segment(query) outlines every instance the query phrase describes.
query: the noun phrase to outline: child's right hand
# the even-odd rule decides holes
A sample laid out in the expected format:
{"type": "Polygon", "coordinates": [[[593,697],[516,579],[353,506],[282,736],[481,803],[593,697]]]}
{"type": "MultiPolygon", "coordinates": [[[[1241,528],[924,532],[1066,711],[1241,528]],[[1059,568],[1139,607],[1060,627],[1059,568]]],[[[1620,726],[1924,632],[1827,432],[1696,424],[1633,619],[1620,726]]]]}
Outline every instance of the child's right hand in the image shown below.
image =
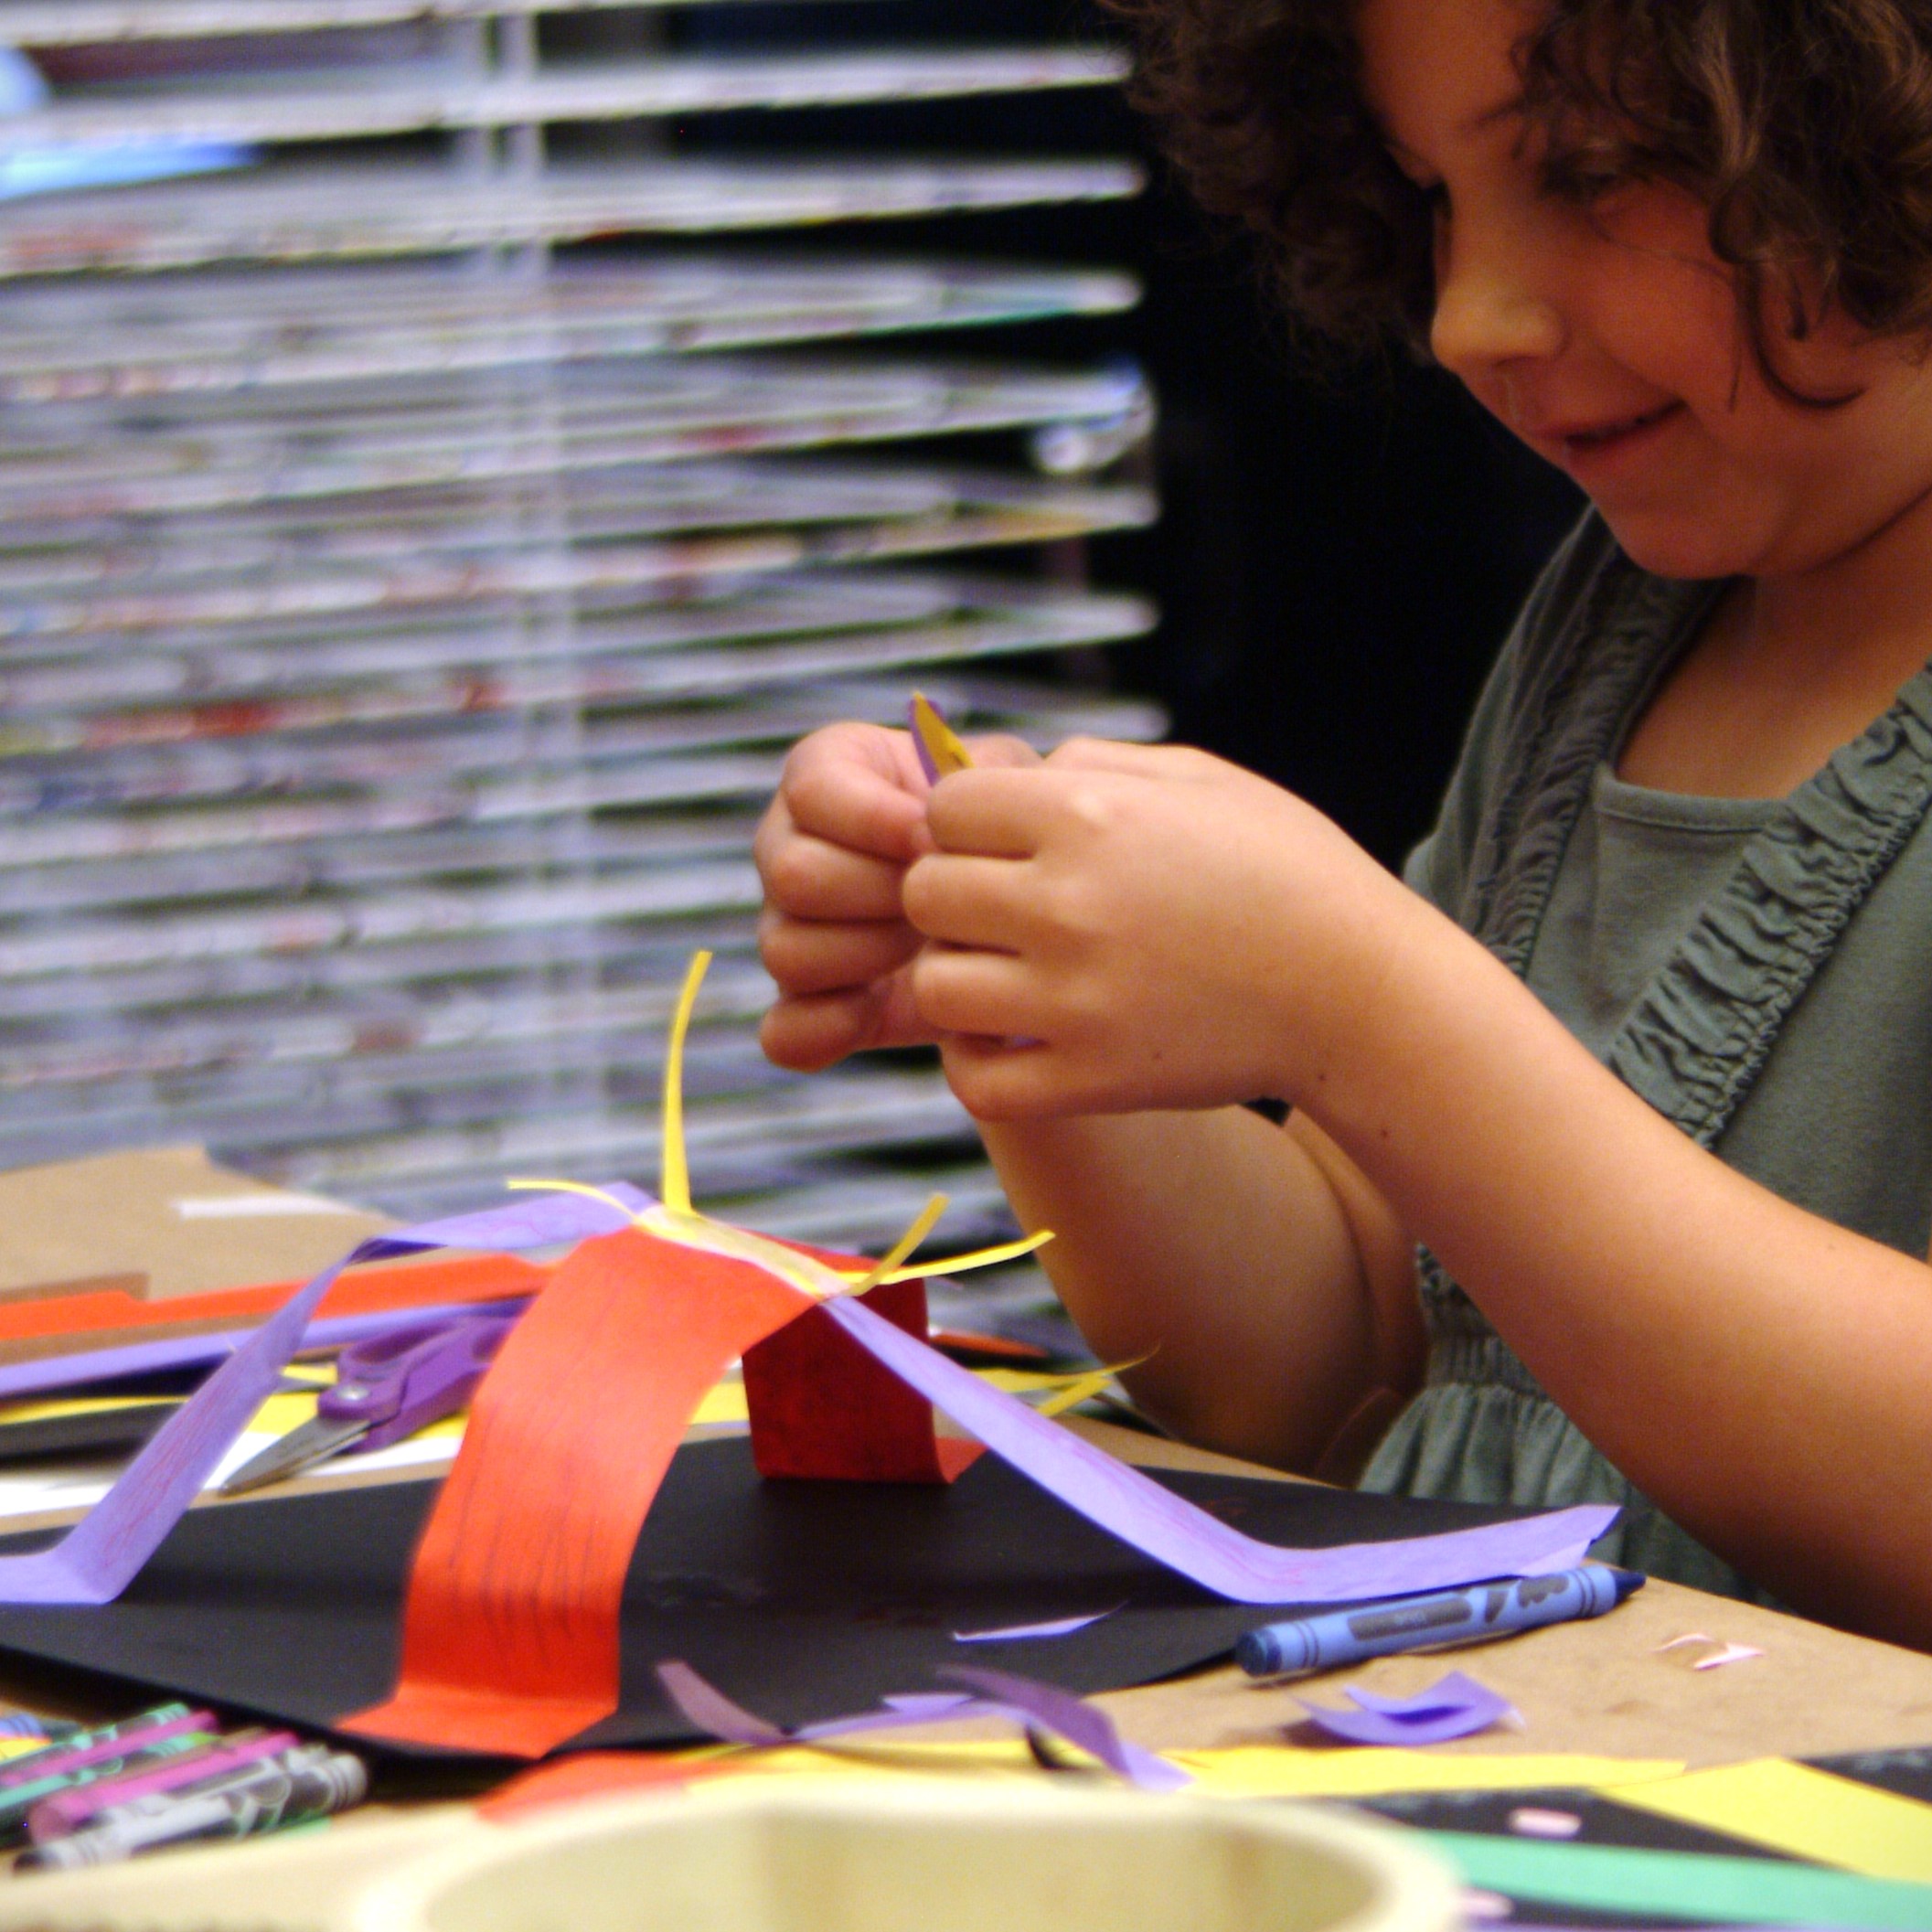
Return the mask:
{"type": "MultiPolygon", "coordinates": [[[[903,916],[900,892],[907,866],[934,849],[925,823],[927,785],[909,732],[856,722],[828,726],[804,739],[788,756],[778,792],[759,827],[753,849],[765,895],[760,927],[760,954],[780,993],[762,1024],[761,1043],[774,1063],[802,1071],[817,1070],[865,1049],[933,1042],[937,1036],[915,1013],[907,967],[924,940],[903,916]]],[[[977,763],[1009,765],[1039,763],[1037,754],[1015,739],[976,739],[970,745],[977,763]]]]}

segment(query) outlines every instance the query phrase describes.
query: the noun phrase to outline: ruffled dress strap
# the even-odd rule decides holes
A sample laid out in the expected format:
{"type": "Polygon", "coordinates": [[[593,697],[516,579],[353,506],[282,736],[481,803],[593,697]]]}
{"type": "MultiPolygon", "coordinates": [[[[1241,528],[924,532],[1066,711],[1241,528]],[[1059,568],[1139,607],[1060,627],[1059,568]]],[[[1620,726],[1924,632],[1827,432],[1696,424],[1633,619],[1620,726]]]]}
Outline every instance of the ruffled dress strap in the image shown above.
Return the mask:
{"type": "MultiPolygon", "coordinates": [[[[1715,1147],[1766,1063],[1781,1029],[1861,905],[1920,826],[1932,801],[1932,670],[1916,675],[1879,721],[1833,757],[1744,841],[1736,863],[1630,1009],[1606,1057],[1617,1075],[1702,1146],[1715,1147]]],[[[1640,572],[1599,535],[1598,562],[1576,598],[1521,656],[1520,685],[1454,913],[1504,964],[1524,977],[1565,851],[1597,772],[1724,588],[1669,582],[1640,572]]],[[[1394,1492],[1533,1505],[1615,1500],[1626,1512],[1599,1554],[1705,1588],[1744,1596],[1762,1594],[1658,1510],[1574,1428],[1432,1253],[1418,1252],[1420,1297],[1432,1343],[1425,1388],[1393,1426],[1364,1475],[1364,1487],[1394,1492]]]]}

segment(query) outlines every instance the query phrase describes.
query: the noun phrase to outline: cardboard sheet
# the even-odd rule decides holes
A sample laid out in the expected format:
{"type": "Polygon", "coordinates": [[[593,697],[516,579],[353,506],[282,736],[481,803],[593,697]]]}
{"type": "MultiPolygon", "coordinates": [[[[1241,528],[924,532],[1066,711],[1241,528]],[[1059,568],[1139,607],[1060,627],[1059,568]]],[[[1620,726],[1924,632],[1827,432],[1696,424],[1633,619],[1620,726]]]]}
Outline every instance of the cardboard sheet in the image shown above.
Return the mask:
{"type": "MultiPolygon", "coordinates": [[[[864,1708],[891,1694],[939,1687],[934,1671],[963,1661],[952,1631],[1113,1611],[1083,1629],[1050,1638],[975,1646],[971,1658],[1083,1692],[1151,1681],[1212,1661],[1266,1611],[1224,1602],[1128,1549],[990,1456],[951,1485],[764,1481],[757,1475],[746,1438],[688,1444],[675,1457],[643,1530],[624,1585],[619,1708],[571,1742],[616,1745],[693,1742],[692,1730],[662,1696],[652,1667],[682,1657],[732,1699],[791,1728],[864,1708]]],[[[328,1727],[387,1697],[396,1679],[403,1578],[435,1489],[402,1483],[197,1510],[185,1518],[119,1601],[99,1608],[0,1608],[0,1647],[306,1724],[328,1727]]],[[[1516,1513],[1230,1477],[1158,1472],[1158,1484],[1255,1536],[1316,1548],[1497,1521],[1516,1513]]]]}

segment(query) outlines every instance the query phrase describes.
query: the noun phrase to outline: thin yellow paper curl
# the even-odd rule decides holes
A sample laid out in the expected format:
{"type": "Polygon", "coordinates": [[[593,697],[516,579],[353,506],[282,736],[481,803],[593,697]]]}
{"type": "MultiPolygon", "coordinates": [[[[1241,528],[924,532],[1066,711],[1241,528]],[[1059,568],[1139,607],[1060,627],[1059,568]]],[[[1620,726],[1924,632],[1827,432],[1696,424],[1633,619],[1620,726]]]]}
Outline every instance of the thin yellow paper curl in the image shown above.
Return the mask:
{"type": "Polygon", "coordinates": [[[641,1229],[682,1245],[750,1262],[816,1299],[867,1291],[884,1283],[946,1276],[1019,1258],[1053,1238],[1049,1231],[934,1262],[903,1265],[944,1212],[948,1197],[935,1194],[889,1253],[870,1269],[854,1273],[837,1269],[767,1238],[712,1219],[692,1205],[684,1126],[683,1087],[684,1048],[696,1002],[712,955],[702,950],[692,957],[672,1019],[663,1092],[659,1202],[638,1213],[603,1189],[564,1179],[516,1178],[506,1184],[512,1190],[570,1192],[604,1201],[641,1229]]]}

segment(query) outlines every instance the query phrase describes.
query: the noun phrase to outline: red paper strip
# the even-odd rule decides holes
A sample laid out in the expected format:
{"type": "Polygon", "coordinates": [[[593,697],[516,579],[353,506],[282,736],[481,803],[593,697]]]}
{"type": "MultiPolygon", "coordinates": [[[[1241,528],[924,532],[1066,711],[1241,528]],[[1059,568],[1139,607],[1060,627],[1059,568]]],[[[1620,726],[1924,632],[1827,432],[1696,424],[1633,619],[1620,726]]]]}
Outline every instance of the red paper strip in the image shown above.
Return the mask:
{"type": "MultiPolygon", "coordinates": [[[[0,1344],[48,1337],[85,1337],[87,1347],[103,1331],[147,1333],[242,1326],[250,1318],[272,1314],[303,1285],[299,1280],[281,1282],[147,1301],[117,1290],[0,1305],[0,1344]]],[[[323,1299],[317,1317],[376,1312],[414,1306],[532,1296],[541,1285],[548,1271],[510,1254],[488,1254],[354,1273],[338,1281],[323,1299]]]]}
{"type": "MultiPolygon", "coordinates": [[[[814,1308],[745,1352],[742,1365],[754,1461],[765,1478],[924,1483],[951,1481],[982,1452],[980,1444],[935,1436],[932,1404],[852,1340],[820,1308],[814,1308]]],[[[915,1279],[879,1286],[861,1297],[867,1306],[923,1341],[927,1334],[927,1313],[924,1281],[915,1279]]]]}
{"type": "Polygon", "coordinates": [[[556,1270],[502,1349],[478,1392],[463,1443],[414,1556],[406,1598],[400,1681],[392,1699],[341,1724],[363,1735],[510,1756],[538,1756],[618,1709],[620,1606],[625,1574],[645,1519],[693,1411],[731,1361],[812,1306],[809,1297],[753,1264],[667,1242],[632,1228],[583,1242],[556,1270]]]}

